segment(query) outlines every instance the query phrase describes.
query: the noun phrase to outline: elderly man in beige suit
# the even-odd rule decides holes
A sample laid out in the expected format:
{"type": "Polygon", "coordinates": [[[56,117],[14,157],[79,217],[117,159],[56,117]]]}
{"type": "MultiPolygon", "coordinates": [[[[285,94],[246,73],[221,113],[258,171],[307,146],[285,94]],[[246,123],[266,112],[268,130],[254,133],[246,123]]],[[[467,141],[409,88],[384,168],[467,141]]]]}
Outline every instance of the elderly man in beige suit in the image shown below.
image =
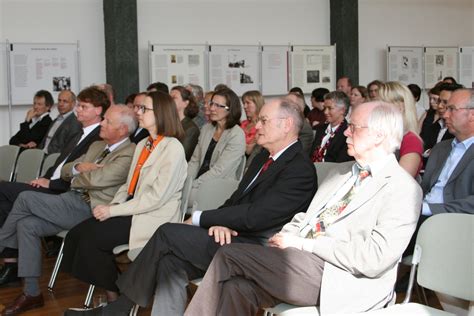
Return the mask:
{"type": "Polygon", "coordinates": [[[0,251],[5,247],[19,249],[18,266],[18,276],[24,278],[25,283],[23,292],[14,302],[7,306],[3,313],[7,315],[13,315],[32,308],[43,306],[43,297],[39,288],[38,279],[41,274],[41,241],[40,237],[53,235],[65,229],[70,229],[84,220],[92,216],[91,209],[100,204],[109,203],[121,185],[125,182],[135,148],[128,138],[129,134],[136,129],[136,120],[133,111],[124,106],[115,106],[109,107],[101,124],[100,135],[103,141],[94,142],[83,156],[72,162],[65,164],[61,170],[61,177],[65,180],[71,180],[71,188],[69,192],[58,195],[29,191],[21,193],[16,200],[12,209],[0,232],[0,251]]]}
{"type": "Polygon", "coordinates": [[[398,164],[393,153],[400,144],[403,133],[402,115],[393,106],[376,102],[361,104],[351,115],[351,122],[346,130],[348,152],[358,162],[352,166],[344,165],[336,167],[320,187],[306,213],[300,213],[277,234],[269,239],[269,247],[245,244],[231,244],[221,248],[214,258],[185,315],[255,315],[259,308],[273,306],[281,302],[285,302],[297,305],[320,305],[321,314],[360,312],[383,307],[391,301],[397,270],[397,263],[412,235],[419,215],[422,195],[420,187],[398,164]]]}

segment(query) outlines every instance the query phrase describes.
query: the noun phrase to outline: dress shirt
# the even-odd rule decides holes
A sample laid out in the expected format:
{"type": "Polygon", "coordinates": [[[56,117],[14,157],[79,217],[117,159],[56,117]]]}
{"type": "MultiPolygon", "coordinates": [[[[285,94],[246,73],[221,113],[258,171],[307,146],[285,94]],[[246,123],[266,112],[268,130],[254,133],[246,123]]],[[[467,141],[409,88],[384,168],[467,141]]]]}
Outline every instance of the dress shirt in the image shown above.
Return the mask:
{"type": "Polygon", "coordinates": [[[320,147],[320,148],[324,148],[325,145],[331,136],[336,131],[340,124],[337,125],[333,127],[329,123],[328,125],[325,132],[326,133],[321,142],[320,147]]]}
{"type": "Polygon", "coordinates": [[[457,165],[469,148],[474,142],[474,136],[473,136],[460,143],[456,138],[451,142],[452,149],[435,184],[431,189],[426,195],[423,201],[422,208],[422,214],[426,216],[432,215],[431,208],[430,210],[429,204],[440,204],[444,203],[443,191],[446,184],[457,165]]]}

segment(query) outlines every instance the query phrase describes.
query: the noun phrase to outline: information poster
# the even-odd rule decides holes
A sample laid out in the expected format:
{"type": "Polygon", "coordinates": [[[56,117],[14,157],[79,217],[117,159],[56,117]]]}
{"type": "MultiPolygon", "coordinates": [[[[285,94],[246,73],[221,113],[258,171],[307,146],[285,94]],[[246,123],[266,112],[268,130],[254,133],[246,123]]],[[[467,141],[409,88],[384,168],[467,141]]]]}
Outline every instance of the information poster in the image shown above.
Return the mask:
{"type": "Polygon", "coordinates": [[[207,89],[205,74],[205,45],[156,45],[151,46],[150,54],[151,74],[151,82],[159,81],[167,84],[170,88],[177,85],[185,85],[189,83],[200,85],[203,89],[207,89]]]}
{"type": "Polygon", "coordinates": [[[460,75],[459,82],[467,88],[474,88],[474,47],[461,47],[459,50],[459,71],[460,75]]]}
{"type": "Polygon", "coordinates": [[[252,90],[260,90],[260,57],[259,46],[231,46],[211,45],[209,53],[209,75],[210,89],[214,89],[217,84],[224,84],[228,86],[236,92],[240,96],[247,91],[252,90]]]}
{"type": "Polygon", "coordinates": [[[77,93],[79,90],[78,53],[78,47],[77,43],[71,44],[43,44],[21,43],[11,43],[9,51],[10,71],[10,78],[12,98],[12,104],[31,104],[34,94],[39,90],[47,90],[51,92],[55,100],[61,90],[66,89],[71,90],[77,93]]]}
{"type": "Polygon", "coordinates": [[[289,71],[288,62],[288,58],[289,46],[262,46],[262,91],[263,95],[282,95],[287,93],[288,89],[288,76],[289,78],[288,69],[289,71]]]}
{"type": "Polygon", "coordinates": [[[336,82],[336,63],[335,46],[293,46],[293,50],[290,54],[291,66],[291,87],[300,87],[304,93],[311,93],[312,90],[320,87],[329,89],[330,91],[335,90],[336,82]]]}
{"type": "Polygon", "coordinates": [[[388,68],[388,81],[397,81],[407,85],[412,84],[416,84],[421,87],[423,87],[423,47],[402,47],[390,46],[388,49],[388,58],[387,62],[388,68]]]}
{"type": "Polygon", "coordinates": [[[425,83],[424,88],[429,89],[435,86],[437,82],[441,81],[444,77],[451,76],[457,79],[458,75],[458,47],[425,47],[424,57],[425,71],[425,83]]]}

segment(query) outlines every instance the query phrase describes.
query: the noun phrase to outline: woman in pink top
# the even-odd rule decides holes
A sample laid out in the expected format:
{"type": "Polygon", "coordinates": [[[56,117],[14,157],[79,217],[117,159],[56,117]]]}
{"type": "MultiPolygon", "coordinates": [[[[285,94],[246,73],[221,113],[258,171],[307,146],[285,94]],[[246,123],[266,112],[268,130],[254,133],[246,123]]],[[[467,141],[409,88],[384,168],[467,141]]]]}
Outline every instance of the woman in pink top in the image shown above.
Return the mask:
{"type": "Polygon", "coordinates": [[[256,144],[256,128],[255,128],[259,113],[264,103],[264,99],[259,91],[248,91],[243,94],[242,99],[244,110],[246,114],[247,120],[241,122],[241,128],[244,130],[246,143],[246,155],[249,156],[253,150],[256,144]]]}
{"type": "Polygon", "coordinates": [[[422,162],[423,144],[421,139],[418,134],[418,126],[416,112],[415,101],[408,87],[398,82],[388,82],[381,85],[379,92],[379,97],[381,100],[398,106],[403,115],[404,121],[404,136],[402,140],[399,153],[399,165],[403,168],[416,179],[422,167],[422,162]]]}

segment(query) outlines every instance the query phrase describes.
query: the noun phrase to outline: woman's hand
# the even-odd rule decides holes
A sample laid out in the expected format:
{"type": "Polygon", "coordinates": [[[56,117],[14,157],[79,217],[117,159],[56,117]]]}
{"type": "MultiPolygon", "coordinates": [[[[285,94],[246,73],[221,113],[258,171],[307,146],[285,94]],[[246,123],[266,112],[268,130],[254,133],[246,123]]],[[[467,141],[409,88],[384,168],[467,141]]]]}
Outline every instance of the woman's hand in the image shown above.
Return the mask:
{"type": "Polygon", "coordinates": [[[106,205],[97,205],[93,210],[93,215],[97,220],[102,221],[100,222],[107,220],[109,217],[110,219],[110,206],[106,205]]]}

